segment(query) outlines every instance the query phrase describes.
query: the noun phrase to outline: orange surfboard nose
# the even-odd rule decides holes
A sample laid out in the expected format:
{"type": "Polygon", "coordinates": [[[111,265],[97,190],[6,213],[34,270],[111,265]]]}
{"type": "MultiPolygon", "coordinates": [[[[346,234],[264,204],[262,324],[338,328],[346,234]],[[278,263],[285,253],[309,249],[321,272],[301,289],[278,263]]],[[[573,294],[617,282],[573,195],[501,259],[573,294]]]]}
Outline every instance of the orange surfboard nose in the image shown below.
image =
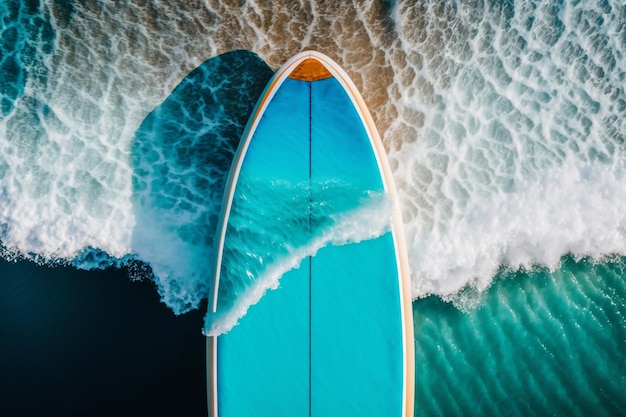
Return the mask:
{"type": "Polygon", "coordinates": [[[289,76],[289,78],[302,81],[315,81],[333,77],[332,75],[318,60],[309,58],[305,60],[301,63],[293,70],[289,76]]]}

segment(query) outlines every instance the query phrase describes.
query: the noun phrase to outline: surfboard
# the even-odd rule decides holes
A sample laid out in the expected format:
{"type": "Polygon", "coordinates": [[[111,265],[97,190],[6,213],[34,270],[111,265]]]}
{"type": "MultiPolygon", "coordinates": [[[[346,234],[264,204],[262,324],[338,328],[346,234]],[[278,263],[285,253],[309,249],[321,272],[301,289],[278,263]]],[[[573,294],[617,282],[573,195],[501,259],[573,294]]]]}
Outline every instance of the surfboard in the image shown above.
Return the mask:
{"type": "Polygon", "coordinates": [[[216,239],[215,281],[209,307],[216,314],[222,302],[233,308],[246,291],[236,289],[255,287],[254,280],[283,259],[297,259],[296,264],[276,269],[279,278],[229,331],[207,339],[207,387],[209,415],[216,417],[245,416],[413,416],[414,368],[413,328],[408,264],[399,208],[393,204],[386,229],[370,238],[351,241],[325,237],[337,232],[340,222],[345,233],[369,227],[369,222],[341,223],[379,194],[394,202],[396,193],[382,142],[359,91],[344,70],[327,56],[315,51],[305,51],[288,60],[268,83],[247,124],[228,176],[216,239]],[[297,256],[298,248],[304,248],[301,260],[297,256]]]}

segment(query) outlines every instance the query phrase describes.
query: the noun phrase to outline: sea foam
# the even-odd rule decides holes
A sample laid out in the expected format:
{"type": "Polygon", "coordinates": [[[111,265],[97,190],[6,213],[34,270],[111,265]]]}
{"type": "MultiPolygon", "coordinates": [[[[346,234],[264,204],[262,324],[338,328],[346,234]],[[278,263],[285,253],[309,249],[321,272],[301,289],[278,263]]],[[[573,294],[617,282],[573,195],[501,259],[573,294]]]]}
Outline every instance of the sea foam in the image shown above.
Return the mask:
{"type": "Polygon", "coordinates": [[[226,173],[247,117],[266,80],[276,68],[297,52],[311,47],[329,55],[347,70],[364,96],[382,135],[397,186],[409,252],[414,298],[434,294],[449,297],[467,285],[485,290],[499,266],[557,265],[562,255],[599,257],[609,253],[624,254],[624,144],[626,140],[626,69],[625,6],[617,1],[564,3],[551,0],[506,3],[368,2],[338,6],[331,2],[261,4],[251,1],[239,6],[208,0],[201,6],[158,1],[153,8],[139,2],[113,7],[103,1],[69,5],[51,2],[12,2],[0,4],[2,49],[0,88],[0,240],[6,257],[22,256],[42,262],[63,262],[90,269],[141,261],[150,266],[162,299],[177,314],[199,306],[209,293],[214,233],[226,173]],[[243,48],[256,54],[238,52],[218,60],[221,54],[243,48]]]}
{"type": "Polygon", "coordinates": [[[467,285],[487,289],[500,265],[516,268],[541,264],[555,268],[564,254],[599,256],[626,251],[624,228],[624,156],[626,97],[623,87],[626,43],[617,33],[624,29],[623,6],[614,3],[563,5],[547,2],[517,2],[505,5],[427,4],[397,3],[393,14],[399,36],[390,58],[395,74],[390,90],[398,115],[384,134],[395,148],[388,154],[400,194],[412,272],[414,298],[434,293],[448,298],[467,285]]]}
{"type": "Polygon", "coordinates": [[[501,266],[529,269],[539,264],[554,269],[558,268],[562,256],[569,253],[579,257],[588,256],[599,258],[604,255],[623,252],[626,245],[626,204],[626,171],[624,167],[614,168],[597,165],[583,168],[565,166],[545,171],[541,180],[529,182],[516,182],[512,190],[505,194],[497,194],[490,198],[469,199],[463,214],[449,221],[444,228],[429,231],[427,239],[422,240],[415,234],[409,235],[409,250],[412,254],[413,273],[422,278],[413,282],[413,294],[438,294],[450,296],[469,284],[483,290],[491,284],[492,277],[501,266]]]}
{"type": "MultiPolygon", "coordinates": [[[[380,236],[390,230],[393,207],[393,203],[385,194],[369,193],[360,197],[358,207],[339,212],[334,210],[334,206],[348,203],[343,196],[351,194],[349,189],[344,189],[342,193],[333,193],[333,197],[322,201],[312,218],[313,230],[305,235],[301,234],[302,228],[296,225],[309,213],[294,212],[293,225],[288,221],[289,213],[284,213],[276,222],[272,222],[271,208],[264,209],[263,225],[277,223],[281,225],[279,233],[283,239],[278,240],[268,236],[267,231],[258,231],[258,210],[255,210],[254,225],[250,228],[250,222],[231,218],[232,222],[240,223],[229,234],[245,235],[245,242],[239,241],[237,236],[230,238],[238,243],[238,248],[242,253],[232,257],[238,264],[226,264],[220,278],[220,288],[227,287],[227,291],[220,291],[217,312],[209,311],[206,316],[204,332],[207,336],[218,335],[229,331],[247,313],[248,309],[259,301],[268,290],[275,290],[280,285],[280,280],[286,272],[298,267],[305,258],[313,256],[322,248],[329,245],[337,246],[356,243],[380,236]],[[269,253],[265,258],[259,259],[264,253],[269,253]],[[242,265],[242,259],[250,260],[242,265]],[[292,242],[301,242],[293,247],[292,242]]],[[[258,209],[259,205],[246,200],[246,208],[258,209]]],[[[307,201],[309,196],[308,185],[303,187],[307,201]]],[[[295,194],[291,191],[284,196],[291,200],[295,194]]],[[[244,213],[235,213],[232,217],[246,217],[244,213]]],[[[230,259],[226,254],[225,263],[230,259]]],[[[297,206],[296,202],[292,202],[291,206],[297,206]]],[[[277,207],[289,207],[289,204],[277,207]]],[[[230,252],[226,247],[225,253],[230,252]]]]}

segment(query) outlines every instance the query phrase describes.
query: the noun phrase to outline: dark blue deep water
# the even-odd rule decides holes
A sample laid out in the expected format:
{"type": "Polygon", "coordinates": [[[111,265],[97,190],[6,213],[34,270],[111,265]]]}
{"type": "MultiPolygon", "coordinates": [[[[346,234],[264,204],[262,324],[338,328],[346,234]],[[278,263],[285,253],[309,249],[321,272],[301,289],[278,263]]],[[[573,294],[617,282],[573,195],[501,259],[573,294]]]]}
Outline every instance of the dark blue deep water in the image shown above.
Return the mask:
{"type": "Polygon", "coordinates": [[[151,282],[130,282],[125,271],[112,269],[104,271],[78,271],[73,268],[39,266],[27,261],[12,263],[0,260],[0,402],[3,416],[43,416],[182,415],[197,416],[206,415],[204,353],[204,338],[198,329],[202,326],[202,313],[198,311],[177,317],[160,302],[151,282]]]}

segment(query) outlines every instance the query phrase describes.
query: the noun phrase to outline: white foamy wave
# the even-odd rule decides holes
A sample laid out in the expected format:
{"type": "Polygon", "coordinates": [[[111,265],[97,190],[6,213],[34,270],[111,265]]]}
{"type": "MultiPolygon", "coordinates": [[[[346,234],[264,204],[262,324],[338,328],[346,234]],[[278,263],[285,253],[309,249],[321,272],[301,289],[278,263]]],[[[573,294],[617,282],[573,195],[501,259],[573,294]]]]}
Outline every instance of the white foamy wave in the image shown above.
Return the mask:
{"type": "MultiPolygon", "coordinates": [[[[245,2],[239,6],[208,0],[201,4],[164,1],[113,5],[106,1],[17,3],[0,4],[2,48],[0,87],[0,240],[8,258],[17,254],[44,262],[63,261],[86,267],[121,265],[137,257],[153,266],[154,279],[164,300],[178,314],[198,305],[206,296],[213,235],[224,174],[244,120],[231,120],[223,102],[253,106],[255,98],[220,95],[220,77],[209,76],[203,100],[172,108],[161,115],[181,129],[146,128],[138,144],[136,134],[156,106],[160,106],[190,71],[216,55],[238,49],[253,50],[274,69],[302,49],[313,48],[329,55],[345,68],[361,91],[380,129],[398,188],[408,242],[415,298],[431,293],[447,294],[470,282],[485,289],[498,262],[514,265],[537,263],[554,264],[561,253],[601,254],[606,250],[626,254],[620,237],[602,230],[621,230],[623,219],[609,209],[617,204],[593,196],[593,188],[563,178],[593,178],[597,187],[612,189],[618,196],[626,136],[626,17],[626,6],[618,1],[564,3],[554,0],[503,2],[377,1],[337,3],[331,2],[245,2]],[[568,219],[589,236],[552,229],[550,236],[527,224],[522,206],[531,206],[545,222],[554,223],[553,211],[576,202],[591,207],[596,201],[612,214],[590,222],[575,217],[591,211],[574,210],[568,219]],[[556,204],[549,197],[554,187],[564,189],[556,204]],[[217,161],[205,156],[218,147],[217,161]]],[[[262,85],[267,78],[267,67],[246,74],[246,61],[235,72],[262,85]]]]}
{"type": "Polygon", "coordinates": [[[624,29],[624,6],[616,2],[563,4],[552,1],[476,5],[434,2],[399,2],[393,12],[399,37],[389,58],[395,74],[390,90],[398,116],[384,134],[394,147],[389,156],[399,190],[413,279],[413,297],[435,294],[450,296],[468,284],[481,289],[488,287],[498,266],[527,267],[535,263],[554,267],[565,254],[597,256],[614,252],[626,254],[626,242],[623,234],[626,212],[620,202],[626,193],[622,184],[626,136],[626,94],[622,85],[626,77],[626,40],[618,35],[624,29]]]}
{"type": "Polygon", "coordinates": [[[129,253],[131,237],[134,221],[130,199],[132,193],[128,155],[118,149],[108,149],[95,139],[95,133],[62,124],[50,107],[24,97],[17,105],[10,116],[0,124],[0,135],[7,140],[0,141],[0,150],[5,168],[4,175],[0,179],[0,222],[3,226],[0,239],[5,247],[23,254],[35,254],[42,259],[71,259],[88,247],[98,247],[114,257],[121,257],[129,253]]]}
{"type": "Polygon", "coordinates": [[[160,20],[165,26],[153,27],[154,9],[147,10],[140,4],[111,6],[98,1],[83,5],[45,3],[35,7],[20,4],[10,5],[12,22],[0,24],[2,54],[16,68],[3,68],[0,84],[0,242],[5,258],[23,257],[43,263],[63,263],[86,269],[128,266],[133,277],[148,276],[154,280],[163,301],[177,314],[196,308],[207,295],[214,229],[221,199],[224,176],[250,110],[271,72],[256,55],[245,53],[215,57],[214,44],[182,45],[181,40],[195,39],[177,29],[177,18],[183,19],[196,11],[174,13],[167,4],[158,12],[176,19],[160,20]],[[149,264],[150,268],[134,267],[136,259],[149,264]],[[198,65],[213,56],[206,65],[198,65]]]}
{"type": "Polygon", "coordinates": [[[303,246],[291,248],[287,256],[281,258],[271,265],[239,296],[228,310],[217,313],[208,312],[205,321],[204,335],[213,336],[225,333],[232,329],[247,312],[250,307],[258,303],[268,290],[273,290],[279,287],[281,277],[287,272],[300,266],[302,260],[310,256],[314,256],[321,248],[331,245],[338,246],[375,238],[390,230],[391,218],[393,207],[392,202],[383,195],[372,195],[368,201],[358,208],[350,211],[330,216],[333,224],[330,228],[307,244],[303,246]]]}
{"type": "Polygon", "coordinates": [[[563,255],[569,253],[580,256],[600,257],[612,253],[624,253],[626,243],[626,169],[598,165],[585,167],[565,166],[545,172],[543,178],[536,182],[517,183],[509,193],[496,195],[491,198],[470,200],[464,213],[447,224],[446,229],[432,231],[426,239],[419,239],[413,234],[408,250],[413,254],[414,273],[422,279],[413,282],[413,293],[451,295],[470,284],[482,291],[490,285],[492,276],[501,265],[528,269],[538,264],[553,268],[558,266],[563,255]]]}

